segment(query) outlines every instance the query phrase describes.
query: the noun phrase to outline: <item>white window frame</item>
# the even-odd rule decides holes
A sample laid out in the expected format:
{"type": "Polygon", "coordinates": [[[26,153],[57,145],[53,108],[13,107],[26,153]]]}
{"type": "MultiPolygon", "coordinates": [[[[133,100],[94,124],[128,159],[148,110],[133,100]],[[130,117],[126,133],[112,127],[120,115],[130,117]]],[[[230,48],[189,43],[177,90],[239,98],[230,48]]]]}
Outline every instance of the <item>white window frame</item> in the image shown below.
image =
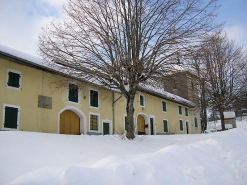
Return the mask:
{"type": "Polygon", "coordinates": [[[162,111],[163,113],[167,113],[167,103],[167,102],[163,100],[161,101],[162,107],[162,111]],[[166,111],[163,111],[163,102],[165,102],[166,104],[166,111]]]}
{"type": "Polygon", "coordinates": [[[3,104],[2,120],[2,130],[9,130],[18,131],[19,129],[20,114],[20,106],[13,105],[9,104],[3,104]],[[16,129],[10,128],[6,128],[4,127],[5,113],[5,107],[13,107],[18,109],[17,124],[17,128],[16,129]]]}
{"type": "Polygon", "coordinates": [[[100,114],[91,112],[89,112],[89,127],[89,131],[92,132],[100,133],[100,114]],[[90,115],[96,115],[98,118],[98,122],[97,120],[98,126],[98,130],[91,130],[90,124],[91,122],[91,116],[90,115]]]}
{"type": "Polygon", "coordinates": [[[99,95],[99,91],[95,89],[91,88],[89,88],[89,106],[90,108],[99,109],[100,108],[100,104],[99,95]],[[98,92],[98,107],[94,107],[90,105],[91,101],[90,103],[91,98],[90,93],[91,90],[96,91],[98,92]]]}
{"type": "Polygon", "coordinates": [[[178,113],[181,117],[183,114],[182,106],[180,105],[178,105],[178,113]],[[179,107],[181,107],[181,115],[179,112],[179,107]]]}
{"type": "Polygon", "coordinates": [[[80,90],[78,84],[77,84],[74,82],[68,82],[67,91],[67,101],[68,103],[77,104],[77,105],[80,104],[80,95],[79,97],[80,93],[80,90]],[[78,102],[69,101],[69,84],[77,85],[78,89],[78,102]]]}
{"type": "Polygon", "coordinates": [[[145,103],[145,95],[141,93],[139,93],[139,102],[140,107],[146,108],[145,107],[146,104],[145,103]],[[143,103],[144,105],[142,107],[141,103],[140,99],[142,99],[140,97],[143,96],[143,103]]]}
{"type": "Polygon", "coordinates": [[[185,116],[188,117],[189,115],[189,110],[186,106],[185,108],[185,116]],[[186,115],[186,108],[187,110],[188,115],[186,115]]]}
{"type": "Polygon", "coordinates": [[[21,87],[22,83],[21,85],[22,79],[22,72],[16,71],[11,69],[7,69],[6,84],[6,88],[16,90],[21,90],[21,87]],[[20,87],[18,88],[10,86],[8,86],[9,76],[9,72],[11,72],[16,73],[20,75],[19,83],[20,87]]]}
{"type": "Polygon", "coordinates": [[[162,122],[163,128],[163,133],[164,133],[168,134],[169,132],[169,128],[168,119],[163,119],[162,122]],[[166,120],[167,122],[167,124],[168,132],[164,132],[164,122],[163,121],[166,120]]]}
{"type": "Polygon", "coordinates": [[[179,128],[180,132],[184,132],[184,123],[183,119],[179,119],[179,128]],[[183,125],[183,130],[181,130],[180,123],[181,120],[183,125]]]}
{"type": "Polygon", "coordinates": [[[109,123],[109,135],[112,135],[112,121],[107,119],[103,120],[102,121],[102,136],[103,134],[103,123],[109,123]]]}

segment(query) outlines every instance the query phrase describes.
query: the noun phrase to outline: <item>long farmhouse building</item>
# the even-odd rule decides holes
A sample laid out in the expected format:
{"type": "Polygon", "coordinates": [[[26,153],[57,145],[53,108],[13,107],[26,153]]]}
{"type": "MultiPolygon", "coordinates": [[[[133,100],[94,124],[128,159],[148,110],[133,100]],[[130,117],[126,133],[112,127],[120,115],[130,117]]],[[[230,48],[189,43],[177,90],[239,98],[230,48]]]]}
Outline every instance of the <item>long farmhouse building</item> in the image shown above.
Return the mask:
{"type": "MultiPolygon", "coordinates": [[[[79,79],[52,68],[39,58],[15,50],[2,45],[0,45],[0,119],[2,123],[0,125],[0,130],[5,130],[26,131],[65,134],[83,134],[92,135],[121,134],[125,132],[126,114],[126,99],[121,93],[115,90],[107,89],[93,82],[88,82],[83,79],[79,79]],[[57,80],[67,82],[54,92],[54,87],[57,80]]],[[[197,99],[191,98],[188,94],[192,93],[190,89],[183,93],[188,95],[186,99],[175,93],[168,92],[163,89],[158,89],[143,85],[136,94],[134,105],[134,121],[136,134],[158,135],[169,134],[192,134],[201,132],[200,118],[197,99]]],[[[185,79],[186,74],[183,78],[183,83],[193,84],[192,78],[185,79]]]]}

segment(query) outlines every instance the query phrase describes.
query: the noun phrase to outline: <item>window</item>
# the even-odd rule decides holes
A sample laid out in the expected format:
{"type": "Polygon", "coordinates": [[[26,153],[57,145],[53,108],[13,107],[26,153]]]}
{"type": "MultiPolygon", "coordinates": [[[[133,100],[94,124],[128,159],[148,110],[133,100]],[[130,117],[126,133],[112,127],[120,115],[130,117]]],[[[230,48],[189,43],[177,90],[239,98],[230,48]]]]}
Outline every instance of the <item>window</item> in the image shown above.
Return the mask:
{"type": "Polygon", "coordinates": [[[183,131],[183,120],[179,120],[180,130],[181,131],[183,131]]]}
{"type": "Polygon", "coordinates": [[[126,132],[127,129],[127,116],[124,116],[124,128],[126,132]]]}
{"type": "Polygon", "coordinates": [[[189,117],[188,116],[188,108],[185,108],[185,116],[189,117]]]}
{"type": "Polygon", "coordinates": [[[99,130],[98,125],[99,120],[98,119],[98,115],[96,115],[90,114],[90,130],[97,131],[99,130]]]}
{"type": "Polygon", "coordinates": [[[20,89],[21,87],[21,72],[19,72],[12,70],[8,70],[7,73],[7,87],[9,88],[16,89],[20,89]]]}
{"type": "Polygon", "coordinates": [[[179,115],[182,115],[182,108],[179,104],[178,109],[179,107],[179,115]]]}
{"type": "Polygon", "coordinates": [[[98,108],[99,106],[99,96],[98,91],[90,89],[90,106],[93,107],[98,108]]]}
{"type": "MultiPolygon", "coordinates": [[[[125,114],[124,119],[124,128],[126,132],[127,129],[127,116],[125,114]]],[[[133,125],[135,122],[135,117],[133,117],[133,125]]]]}
{"type": "Polygon", "coordinates": [[[197,118],[195,117],[194,119],[195,123],[195,127],[198,127],[197,118]]]}
{"type": "Polygon", "coordinates": [[[165,101],[162,101],[162,108],[163,112],[167,112],[167,106],[165,101]]]}
{"type": "Polygon", "coordinates": [[[78,93],[78,86],[74,84],[70,83],[69,84],[68,99],[68,101],[78,103],[79,102],[78,93]]]}
{"type": "Polygon", "coordinates": [[[140,93],[140,105],[141,107],[145,107],[145,99],[144,95],[141,95],[140,93]]]}
{"type": "Polygon", "coordinates": [[[19,115],[19,107],[10,105],[4,105],[4,119],[3,128],[10,129],[18,129],[19,115]]]}
{"type": "Polygon", "coordinates": [[[163,123],[164,133],[168,133],[168,121],[167,120],[163,120],[163,123]]]}

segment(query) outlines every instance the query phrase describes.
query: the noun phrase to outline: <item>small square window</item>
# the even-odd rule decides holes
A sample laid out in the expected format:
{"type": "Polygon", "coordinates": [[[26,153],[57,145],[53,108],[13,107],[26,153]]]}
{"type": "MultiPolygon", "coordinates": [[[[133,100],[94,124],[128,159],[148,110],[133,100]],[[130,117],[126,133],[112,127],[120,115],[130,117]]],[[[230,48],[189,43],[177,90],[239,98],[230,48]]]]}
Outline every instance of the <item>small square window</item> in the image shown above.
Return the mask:
{"type": "Polygon", "coordinates": [[[181,131],[183,131],[183,120],[179,120],[180,130],[181,131]]]}
{"type": "Polygon", "coordinates": [[[79,102],[78,93],[78,85],[77,85],[70,83],[69,84],[68,99],[71,103],[72,102],[78,103],[79,102]]]}
{"type": "Polygon", "coordinates": [[[95,115],[90,114],[90,130],[93,130],[98,131],[98,117],[99,116],[95,115]]]}
{"type": "Polygon", "coordinates": [[[185,116],[189,117],[188,116],[188,108],[185,108],[185,116]]]}
{"type": "Polygon", "coordinates": [[[168,133],[168,121],[167,120],[163,120],[163,123],[164,133],[168,133]]]}
{"type": "Polygon", "coordinates": [[[13,71],[15,70],[8,70],[7,73],[7,87],[14,89],[20,89],[21,87],[21,72],[13,71]]]}
{"type": "Polygon", "coordinates": [[[165,101],[162,101],[162,108],[163,112],[167,112],[167,106],[165,101]]]}
{"type": "Polygon", "coordinates": [[[179,110],[179,115],[182,115],[182,108],[179,104],[178,108],[179,110]]]}
{"type": "Polygon", "coordinates": [[[98,91],[97,91],[90,89],[90,106],[93,107],[98,108],[99,106],[99,96],[98,91]]]}
{"type": "Polygon", "coordinates": [[[140,105],[141,107],[145,107],[145,99],[144,95],[141,95],[140,93],[140,105]]]}
{"type": "Polygon", "coordinates": [[[19,108],[9,105],[6,105],[4,108],[4,119],[3,128],[10,129],[18,129],[18,120],[19,108]]]}

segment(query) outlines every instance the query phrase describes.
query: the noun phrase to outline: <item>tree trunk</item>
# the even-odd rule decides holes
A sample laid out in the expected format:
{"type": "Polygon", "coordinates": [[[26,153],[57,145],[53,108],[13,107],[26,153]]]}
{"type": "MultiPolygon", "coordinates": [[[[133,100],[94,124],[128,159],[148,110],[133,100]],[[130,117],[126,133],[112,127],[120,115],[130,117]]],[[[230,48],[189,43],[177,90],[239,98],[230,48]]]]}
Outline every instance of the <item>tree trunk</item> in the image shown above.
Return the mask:
{"type": "Polygon", "coordinates": [[[201,109],[202,125],[202,131],[203,133],[206,129],[207,125],[207,109],[205,90],[205,85],[203,82],[202,87],[201,102],[201,109]]]}
{"type": "Polygon", "coordinates": [[[134,109],[133,102],[134,104],[135,93],[134,95],[130,95],[130,98],[128,99],[127,100],[126,113],[127,111],[127,130],[126,137],[129,139],[133,139],[135,138],[134,129],[135,131],[134,125],[134,121],[133,117],[134,113],[134,109]]]}
{"type": "Polygon", "coordinates": [[[221,109],[219,109],[220,112],[221,124],[223,132],[225,129],[224,114],[223,112],[225,112],[221,109]]]}

